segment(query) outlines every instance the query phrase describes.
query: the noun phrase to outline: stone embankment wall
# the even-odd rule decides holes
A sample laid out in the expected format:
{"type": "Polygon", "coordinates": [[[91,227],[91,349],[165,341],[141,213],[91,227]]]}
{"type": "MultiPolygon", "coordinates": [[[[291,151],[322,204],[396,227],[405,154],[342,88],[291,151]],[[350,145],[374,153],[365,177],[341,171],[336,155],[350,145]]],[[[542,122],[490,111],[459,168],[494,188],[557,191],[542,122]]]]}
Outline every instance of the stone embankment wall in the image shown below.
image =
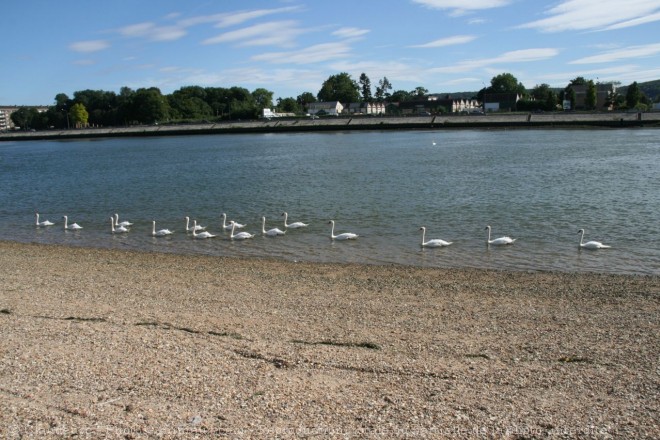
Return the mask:
{"type": "Polygon", "coordinates": [[[309,131],[370,130],[414,129],[492,128],[585,128],[660,127],[660,111],[647,113],[536,113],[447,115],[415,117],[391,117],[369,116],[309,118],[276,118],[251,121],[233,121],[199,124],[138,126],[106,128],[93,128],[73,130],[55,130],[31,132],[13,132],[0,134],[0,140],[23,140],[75,138],[138,136],[186,135],[199,134],[248,133],[309,131]]]}

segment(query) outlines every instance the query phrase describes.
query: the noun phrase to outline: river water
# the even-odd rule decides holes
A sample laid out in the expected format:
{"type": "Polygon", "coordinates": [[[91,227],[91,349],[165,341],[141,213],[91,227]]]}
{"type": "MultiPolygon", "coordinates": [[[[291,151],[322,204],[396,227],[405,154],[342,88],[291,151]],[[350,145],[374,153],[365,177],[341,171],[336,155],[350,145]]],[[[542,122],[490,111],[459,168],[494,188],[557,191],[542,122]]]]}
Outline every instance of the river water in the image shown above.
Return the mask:
{"type": "Polygon", "coordinates": [[[655,129],[590,130],[536,130],[393,131],[185,136],[58,141],[0,142],[0,240],[195,254],[250,257],[270,257],[287,260],[448,267],[660,275],[660,135],[655,129]],[[307,228],[288,231],[284,237],[232,241],[220,226],[222,213],[241,223],[247,223],[246,231],[260,233],[262,215],[267,218],[267,228],[283,227],[283,211],[289,212],[289,220],[310,223],[307,228]],[[219,236],[211,240],[195,240],[185,232],[185,215],[195,219],[219,236]],[[586,229],[585,240],[600,240],[613,248],[599,251],[578,250],[578,228],[586,229]],[[109,216],[115,213],[134,223],[129,234],[111,235],[109,216]],[[503,247],[486,246],[486,225],[492,225],[493,237],[508,235],[517,239],[514,245],[503,247]],[[427,227],[427,239],[440,238],[454,243],[446,248],[422,249],[420,226],[427,227]],[[353,232],[361,235],[357,241],[331,242],[329,220],[336,220],[336,232],[353,232]],[[169,238],[150,238],[152,218],[159,227],[177,231],[169,238]],[[80,232],[63,231],[62,215],[84,227],[80,232]],[[34,212],[58,224],[46,228],[34,226],[34,212]]]}

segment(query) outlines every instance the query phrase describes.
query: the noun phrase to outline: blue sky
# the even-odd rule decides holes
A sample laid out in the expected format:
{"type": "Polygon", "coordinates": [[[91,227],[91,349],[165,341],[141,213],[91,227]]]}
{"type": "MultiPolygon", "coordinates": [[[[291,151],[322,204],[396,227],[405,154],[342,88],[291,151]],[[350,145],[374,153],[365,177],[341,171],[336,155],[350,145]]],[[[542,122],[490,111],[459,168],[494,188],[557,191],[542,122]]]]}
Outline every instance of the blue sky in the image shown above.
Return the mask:
{"type": "Polygon", "coordinates": [[[316,95],[324,81],[331,75],[347,71],[356,81],[363,71],[370,78],[373,88],[386,76],[395,90],[412,90],[421,85],[432,93],[476,91],[489,84],[494,76],[504,72],[511,73],[529,89],[543,82],[561,88],[578,75],[599,82],[619,81],[622,85],[660,79],[660,1],[654,0],[279,0],[260,1],[210,0],[114,0],[108,1],[30,0],[4,2],[0,15],[0,24],[5,40],[0,87],[0,105],[51,105],[56,94],[88,89],[119,92],[120,87],[157,87],[167,94],[183,86],[266,88],[277,97],[295,97],[306,91],[316,95]]]}

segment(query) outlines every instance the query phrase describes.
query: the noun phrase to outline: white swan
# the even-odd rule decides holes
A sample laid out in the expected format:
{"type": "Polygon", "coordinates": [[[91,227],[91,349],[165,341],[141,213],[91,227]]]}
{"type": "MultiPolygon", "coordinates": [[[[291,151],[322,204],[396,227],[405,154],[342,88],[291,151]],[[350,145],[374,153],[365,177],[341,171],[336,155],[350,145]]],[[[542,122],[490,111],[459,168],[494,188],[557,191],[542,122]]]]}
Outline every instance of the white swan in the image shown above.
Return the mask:
{"type": "Polygon", "coordinates": [[[235,222],[231,222],[232,227],[230,237],[231,239],[235,239],[240,240],[253,238],[255,234],[251,234],[247,232],[240,232],[237,234],[234,233],[236,228],[237,228],[237,224],[235,222]]]}
{"type": "Polygon", "coordinates": [[[289,224],[287,224],[288,215],[287,211],[282,214],[284,217],[284,224],[285,228],[289,228],[294,229],[299,228],[306,227],[309,225],[302,222],[296,222],[289,224]]]}
{"type": "Polygon", "coordinates": [[[119,217],[118,213],[115,213],[114,216],[114,223],[116,227],[123,226],[123,227],[132,226],[133,224],[132,222],[126,221],[119,222],[119,217]]]}
{"type": "Polygon", "coordinates": [[[194,224],[191,230],[194,238],[198,239],[202,239],[213,238],[217,236],[206,231],[203,231],[199,233],[197,232],[198,230],[196,220],[194,220],[194,224]]]}
{"type": "Polygon", "coordinates": [[[428,241],[425,242],[425,236],[426,228],[423,226],[419,228],[422,230],[422,237],[421,246],[424,247],[439,247],[448,246],[452,244],[452,242],[448,242],[440,239],[432,239],[428,241]]]}
{"type": "Polygon", "coordinates": [[[49,221],[50,220],[41,221],[40,223],[39,217],[39,213],[35,213],[36,219],[36,223],[35,221],[36,226],[50,226],[54,225],[54,223],[49,221]]]}
{"type": "Polygon", "coordinates": [[[195,226],[191,227],[190,226],[190,220],[188,216],[185,217],[186,223],[186,231],[190,232],[195,231],[202,231],[206,229],[206,227],[202,226],[196,224],[196,220],[195,222],[195,226]]]}
{"type": "Polygon", "coordinates": [[[245,224],[241,224],[234,221],[233,220],[229,222],[229,224],[226,223],[226,219],[227,217],[226,212],[222,214],[223,221],[222,225],[223,229],[228,230],[232,230],[234,224],[236,228],[240,229],[245,227],[246,225],[245,224]]]}
{"type": "Polygon", "coordinates": [[[161,229],[157,231],[156,230],[156,224],[155,220],[153,221],[152,222],[152,231],[151,235],[155,237],[160,237],[170,235],[174,233],[168,229],[161,229]]]}
{"type": "Polygon", "coordinates": [[[492,240],[490,239],[491,235],[491,227],[490,225],[484,228],[488,230],[487,244],[490,245],[507,245],[512,244],[517,240],[511,238],[507,236],[500,237],[492,240]]]}
{"type": "Polygon", "coordinates": [[[265,217],[262,217],[262,234],[269,236],[272,236],[285,235],[285,231],[283,231],[277,228],[270,229],[266,231],[265,226],[265,221],[266,221],[265,217]]]}
{"type": "Polygon", "coordinates": [[[70,225],[68,223],[68,218],[65,214],[65,216],[63,216],[64,222],[64,229],[67,230],[79,230],[84,228],[76,223],[74,223],[70,225]]]}
{"type": "Polygon", "coordinates": [[[580,237],[579,248],[592,249],[601,249],[610,248],[612,247],[608,245],[604,245],[603,243],[596,241],[589,241],[585,243],[583,243],[583,238],[585,231],[584,229],[580,229],[577,233],[582,235],[580,237]]]}
{"type": "Polygon", "coordinates": [[[332,225],[331,232],[331,239],[334,240],[345,240],[356,239],[358,238],[358,234],[352,233],[346,232],[348,233],[343,233],[338,235],[334,235],[334,230],[335,224],[334,220],[330,220],[328,223],[332,225]]]}
{"type": "Polygon", "coordinates": [[[129,231],[125,226],[121,225],[119,225],[115,227],[115,219],[112,215],[110,218],[111,222],[111,230],[113,234],[118,233],[125,233],[129,231]]]}

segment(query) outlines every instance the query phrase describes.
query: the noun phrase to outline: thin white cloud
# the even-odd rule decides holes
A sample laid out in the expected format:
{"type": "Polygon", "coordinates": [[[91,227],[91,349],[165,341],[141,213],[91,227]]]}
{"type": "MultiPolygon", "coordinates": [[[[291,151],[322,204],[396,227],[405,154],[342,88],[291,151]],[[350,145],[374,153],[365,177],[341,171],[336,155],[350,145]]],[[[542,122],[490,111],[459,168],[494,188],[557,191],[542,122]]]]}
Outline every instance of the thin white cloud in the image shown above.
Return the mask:
{"type": "Polygon", "coordinates": [[[107,41],[103,40],[91,40],[85,41],[75,42],[69,45],[70,49],[76,52],[84,53],[88,53],[100,51],[110,47],[110,45],[107,41]]]}
{"type": "Polygon", "coordinates": [[[449,37],[432,41],[424,44],[408,46],[414,48],[432,48],[443,47],[468,43],[476,39],[477,37],[473,35],[458,35],[449,37]]]}
{"type": "Polygon", "coordinates": [[[118,29],[118,33],[123,36],[128,37],[139,37],[146,36],[157,26],[151,22],[144,22],[130,25],[118,29]]]}
{"type": "Polygon", "coordinates": [[[629,0],[623,3],[619,0],[563,0],[546,11],[548,17],[521,25],[520,28],[530,28],[543,32],[582,31],[593,30],[608,30],[634,26],[652,21],[660,20],[660,3],[656,0],[629,0]]]}
{"type": "Polygon", "coordinates": [[[660,43],[655,43],[655,44],[632,46],[606,52],[599,54],[570,61],[569,64],[583,64],[608,63],[618,61],[623,59],[638,58],[644,58],[660,54],[660,43]]]}
{"type": "Polygon", "coordinates": [[[224,43],[235,43],[241,46],[268,45],[272,45],[285,47],[293,45],[296,37],[306,31],[297,27],[298,23],[292,20],[284,21],[268,22],[255,25],[237,30],[224,33],[215,37],[204,40],[202,43],[206,45],[224,43]]]}
{"type": "Polygon", "coordinates": [[[151,32],[150,39],[153,41],[172,41],[177,40],[181,38],[187,34],[186,30],[180,27],[176,26],[165,26],[161,27],[157,27],[151,32]]]}
{"type": "Polygon", "coordinates": [[[660,21],[660,11],[659,13],[651,14],[626,21],[620,22],[616,24],[607,27],[603,30],[611,30],[632,27],[656,21],[660,21]]]}
{"type": "Polygon", "coordinates": [[[660,68],[650,69],[642,69],[639,65],[631,64],[627,64],[589,70],[583,70],[568,72],[562,72],[546,74],[536,79],[538,83],[545,82],[552,85],[560,87],[564,87],[573,79],[579,76],[595,80],[602,83],[613,82],[619,81],[624,85],[633,81],[642,82],[656,80],[660,75],[660,68]]]}
{"type": "Polygon", "coordinates": [[[298,51],[265,53],[253,56],[251,59],[255,61],[261,61],[276,64],[308,64],[322,62],[349,56],[351,51],[350,46],[344,42],[337,42],[333,43],[328,43],[313,45],[298,51]]]}
{"type": "Polygon", "coordinates": [[[445,10],[449,10],[451,15],[456,16],[463,15],[468,12],[479,10],[489,9],[501,7],[510,4],[512,0],[412,0],[412,2],[425,6],[432,9],[445,10]]]}
{"type": "Polygon", "coordinates": [[[94,60],[88,59],[81,59],[73,62],[74,65],[84,66],[93,65],[96,63],[94,60]]]}
{"type": "Polygon", "coordinates": [[[431,69],[435,72],[448,73],[456,73],[467,72],[475,69],[484,68],[493,65],[540,61],[552,58],[559,54],[559,50],[554,48],[537,48],[533,49],[526,49],[506,52],[494,58],[468,60],[447,66],[431,69]]]}
{"type": "Polygon", "coordinates": [[[205,16],[198,16],[180,20],[177,24],[181,26],[186,27],[209,23],[214,23],[215,27],[221,28],[239,25],[249,21],[271,15],[289,12],[294,12],[300,8],[296,6],[288,7],[270,9],[264,9],[249,11],[240,11],[232,13],[224,13],[205,16]]]}
{"type": "Polygon", "coordinates": [[[476,18],[468,20],[468,24],[471,25],[480,25],[484,24],[488,22],[488,20],[481,18],[476,18]]]}
{"type": "Polygon", "coordinates": [[[336,30],[331,34],[340,38],[355,38],[360,37],[368,33],[370,30],[356,28],[352,27],[347,27],[336,30]]]}
{"type": "Polygon", "coordinates": [[[167,26],[158,26],[154,23],[150,22],[144,22],[131,25],[118,29],[119,34],[125,37],[136,38],[143,37],[153,41],[172,41],[180,39],[187,34],[185,28],[177,25],[167,26]]]}

